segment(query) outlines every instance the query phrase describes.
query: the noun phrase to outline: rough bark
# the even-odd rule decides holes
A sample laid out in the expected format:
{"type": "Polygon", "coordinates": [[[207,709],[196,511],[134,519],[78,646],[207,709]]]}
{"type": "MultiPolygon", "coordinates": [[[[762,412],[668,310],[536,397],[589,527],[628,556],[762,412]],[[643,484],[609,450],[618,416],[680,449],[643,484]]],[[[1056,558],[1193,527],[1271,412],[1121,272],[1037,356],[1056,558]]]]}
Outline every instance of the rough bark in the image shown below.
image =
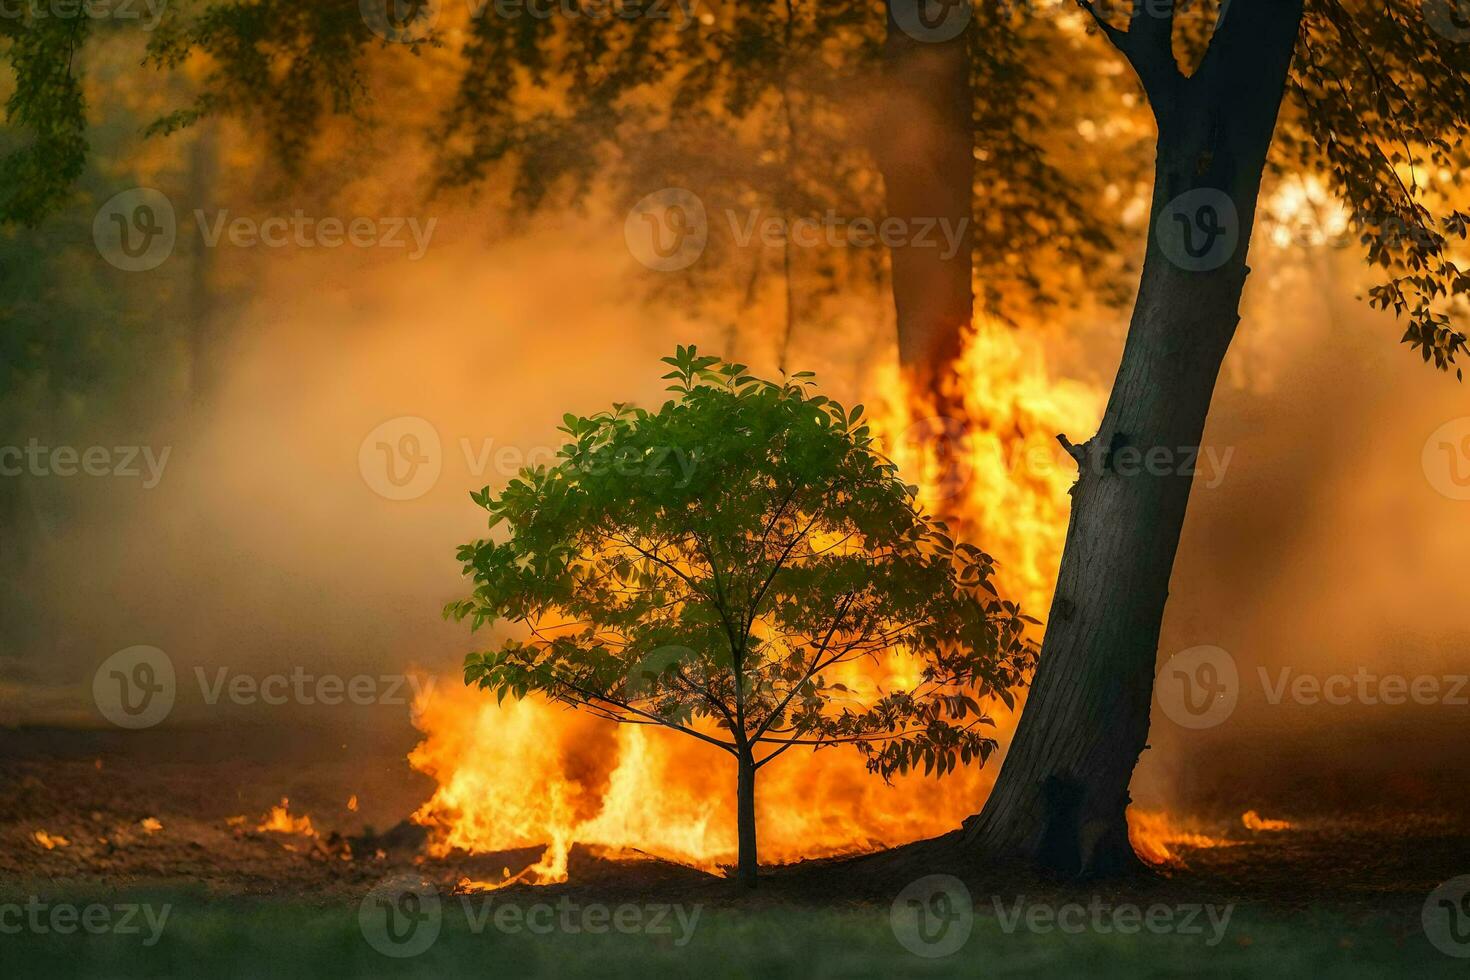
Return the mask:
{"type": "Polygon", "coordinates": [[[1248,271],[1245,260],[1263,170],[1301,20],[1301,0],[1233,0],[1198,71],[1186,80],[1174,65],[1168,20],[1136,18],[1128,32],[1104,29],[1137,70],[1155,111],[1159,132],[1149,244],[1125,349],[1100,429],[1090,441],[1072,450],[1079,466],[1068,533],[1037,672],[1005,764],[983,811],[965,822],[965,839],[997,858],[1017,858],[1063,875],[1118,873],[1137,866],[1125,825],[1129,781],[1146,742],[1161,621],[1191,485],[1191,469],[1146,466],[1150,451],[1165,450],[1177,461],[1180,447],[1199,447],[1218,372],[1237,326],[1239,302],[1248,271]],[[1222,266],[1206,271],[1183,269],[1160,242],[1159,221],[1178,221],[1169,203],[1198,187],[1223,191],[1235,207],[1239,240],[1222,266]]]}
{"type": "Polygon", "coordinates": [[[875,152],[884,177],[887,214],[904,222],[907,229],[936,228],[922,243],[896,245],[890,249],[892,291],[895,308],[900,362],[908,378],[920,390],[935,391],[961,349],[962,332],[971,321],[973,307],[971,226],[974,162],[973,110],[968,46],[970,30],[949,41],[933,42],[913,38],[900,27],[893,16],[893,3],[913,0],[891,0],[885,49],[888,100],[875,141],[875,152]],[[935,222],[961,232],[955,252],[949,255],[935,222]]]}
{"type": "Polygon", "coordinates": [[[738,859],[737,868],[737,880],[744,888],[755,888],[757,879],[758,864],[756,832],[755,790],[756,768],[752,752],[743,746],[738,753],[737,800],[738,859]]]}

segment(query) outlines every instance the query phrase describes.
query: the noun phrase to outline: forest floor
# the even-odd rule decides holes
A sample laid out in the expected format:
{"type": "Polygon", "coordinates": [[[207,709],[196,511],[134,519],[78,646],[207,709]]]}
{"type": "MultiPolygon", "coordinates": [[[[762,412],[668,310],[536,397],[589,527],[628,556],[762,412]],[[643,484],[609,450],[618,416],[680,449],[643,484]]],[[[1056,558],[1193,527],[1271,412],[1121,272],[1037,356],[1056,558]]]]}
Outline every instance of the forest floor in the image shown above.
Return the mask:
{"type": "Polygon", "coordinates": [[[1217,847],[1179,848],[1186,865],[1116,882],[1058,882],[989,866],[944,846],[920,845],[863,857],[768,868],[753,895],[726,879],[657,860],[612,860],[576,846],[567,883],[538,887],[515,885],[487,894],[455,894],[461,877],[490,881],[535,861],[538,851],[437,859],[424,855],[422,833],[402,820],[429,787],[380,778],[358,766],[300,764],[286,778],[243,753],[222,766],[213,750],[177,748],[162,759],[144,743],[82,733],[22,732],[5,736],[0,753],[0,946],[17,975],[199,975],[444,974],[466,969],[515,975],[902,976],[985,976],[1076,971],[1107,975],[1296,973],[1464,975],[1470,932],[1433,942],[1425,933],[1426,901],[1441,883],[1470,872],[1470,814],[1375,806],[1295,818],[1289,831],[1223,831],[1217,847]],[[430,946],[402,958],[377,951],[360,917],[384,882],[409,881],[440,896],[430,946]],[[56,906],[140,906],[137,931],[87,930],[49,917],[56,906]],[[313,820],[310,833],[259,829],[281,792],[291,796],[289,816],[313,820]],[[916,925],[901,911],[918,893],[936,917],[916,925]],[[39,919],[15,931],[29,902],[39,919]],[[937,900],[927,875],[944,875],[937,900]],[[962,929],[952,916],[966,905],[962,929]],[[944,942],[965,933],[952,952],[944,942]]]}

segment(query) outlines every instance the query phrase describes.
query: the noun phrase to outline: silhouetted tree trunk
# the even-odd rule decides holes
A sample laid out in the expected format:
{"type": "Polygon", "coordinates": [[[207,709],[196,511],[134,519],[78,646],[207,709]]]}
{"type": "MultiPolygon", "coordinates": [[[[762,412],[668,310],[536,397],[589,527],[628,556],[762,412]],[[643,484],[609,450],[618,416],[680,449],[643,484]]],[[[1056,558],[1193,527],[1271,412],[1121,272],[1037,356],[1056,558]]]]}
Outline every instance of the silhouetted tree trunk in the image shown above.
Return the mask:
{"type": "Polygon", "coordinates": [[[888,102],[875,141],[875,152],[884,176],[888,217],[902,219],[911,231],[920,222],[942,222],[961,232],[957,250],[949,256],[937,228],[926,243],[903,245],[890,248],[892,289],[895,306],[900,360],[907,376],[919,388],[932,391],[961,351],[962,331],[971,321],[973,307],[971,227],[974,161],[973,111],[967,29],[955,39],[934,43],[909,35],[894,18],[894,5],[924,3],[920,0],[889,0],[886,48],[888,102]]]}
{"type": "Polygon", "coordinates": [[[1062,874],[1114,873],[1136,864],[1125,822],[1129,781],[1146,742],[1161,620],[1191,484],[1190,474],[1152,471],[1141,463],[1153,448],[1198,447],[1218,372],[1235,331],[1259,186],[1301,20],[1301,0],[1233,0],[1198,71],[1187,80],[1178,72],[1171,50],[1169,18],[1136,16],[1129,31],[1107,31],[1138,72],[1154,108],[1159,134],[1149,240],[1141,283],[1119,369],[1099,432],[1083,446],[1070,447],[1079,464],[1065,549],[1036,677],[1005,764],[983,812],[967,821],[965,839],[998,856],[1016,856],[1062,874]],[[1222,228],[1233,223],[1237,243],[1217,269],[1189,271],[1215,222],[1203,211],[1209,196],[1181,210],[1173,201],[1196,189],[1222,190],[1237,214],[1232,222],[1226,206],[1214,209],[1222,228]]]}
{"type": "Polygon", "coordinates": [[[757,884],[758,860],[756,834],[755,795],[756,768],[752,752],[748,746],[741,746],[738,757],[737,808],[738,853],[737,880],[743,887],[752,888],[757,884]]]}

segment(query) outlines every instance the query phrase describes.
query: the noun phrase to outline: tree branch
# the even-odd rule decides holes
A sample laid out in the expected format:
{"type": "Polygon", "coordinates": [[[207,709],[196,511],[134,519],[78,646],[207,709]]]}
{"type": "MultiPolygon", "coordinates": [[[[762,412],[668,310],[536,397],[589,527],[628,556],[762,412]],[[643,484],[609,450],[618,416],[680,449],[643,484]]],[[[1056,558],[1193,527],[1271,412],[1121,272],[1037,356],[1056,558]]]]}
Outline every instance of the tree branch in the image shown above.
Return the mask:
{"type": "Polygon", "coordinates": [[[1155,112],[1172,102],[1175,92],[1184,79],[1173,53],[1172,42],[1175,0],[1135,0],[1129,27],[1126,31],[1111,24],[1098,9],[1093,0],[1077,0],[1078,6],[1090,15],[1096,26],[1133,67],[1155,112]]]}

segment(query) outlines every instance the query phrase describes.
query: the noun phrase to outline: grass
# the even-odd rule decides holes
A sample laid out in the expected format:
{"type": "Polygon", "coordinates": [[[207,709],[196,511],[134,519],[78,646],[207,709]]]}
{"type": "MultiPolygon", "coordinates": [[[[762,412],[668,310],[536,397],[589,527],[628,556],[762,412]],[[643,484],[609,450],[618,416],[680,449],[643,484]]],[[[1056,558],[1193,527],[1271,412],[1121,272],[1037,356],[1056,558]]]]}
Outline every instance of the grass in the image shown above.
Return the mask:
{"type": "Polygon", "coordinates": [[[482,905],[483,898],[445,897],[438,936],[424,952],[408,958],[389,958],[369,945],[354,901],[313,902],[276,898],[211,897],[201,890],[82,892],[44,899],[48,906],[150,904],[157,918],[166,904],[169,914],[153,945],[145,945],[151,927],[139,915],[140,934],[39,932],[0,905],[0,964],[6,977],[107,976],[211,977],[419,976],[610,977],[785,978],[995,977],[999,975],[1086,976],[1257,975],[1309,976],[1464,975],[1465,962],[1438,953],[1421,934],[1407,934],[1382,917],[1350,922],[1335,914],[1294,916],[1237,910],[1219,942],[1211,946],[1209,926],[1199,935],[1099,932],[1031,932],[1023,923],[1010,929],[988,906],[979,909],[968,941],[956,953],[940,958],[918,957],[898,942],[887,909],[864,907],[839,910],[767,905],[746,913],[731,908],[685,910],[684,927],[671,916],[657,924],[668,932],[618,932],[610,921],[606,933],[570,932],[556,924],[556,898],[548,898],[533,933],[521,917],[537,900],[520,896],[515,915],[502,911],[505,900],[482,905]]]}

